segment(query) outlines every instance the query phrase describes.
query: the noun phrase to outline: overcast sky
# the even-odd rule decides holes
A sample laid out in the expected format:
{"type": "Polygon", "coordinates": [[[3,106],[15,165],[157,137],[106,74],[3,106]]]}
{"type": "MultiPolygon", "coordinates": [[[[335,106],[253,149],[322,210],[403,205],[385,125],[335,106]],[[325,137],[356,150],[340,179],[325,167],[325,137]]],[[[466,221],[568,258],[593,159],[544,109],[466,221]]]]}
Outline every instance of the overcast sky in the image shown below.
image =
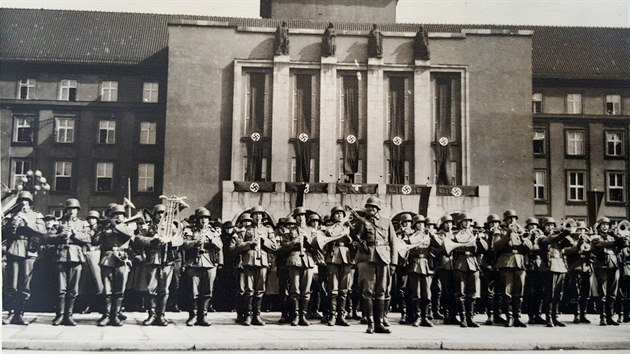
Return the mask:
{"type": "MultiPolygon", "coordinates": [[[[513,24],[624,27],[630,27],[630,0],[417,0],[399,0],[397,11],[397,21],[417,23],[498,24],[513,24]]],[[[2,0],[0,7],[91,10],[205,15],[244,17],[259,17],[259,0],[2,0]]]]}

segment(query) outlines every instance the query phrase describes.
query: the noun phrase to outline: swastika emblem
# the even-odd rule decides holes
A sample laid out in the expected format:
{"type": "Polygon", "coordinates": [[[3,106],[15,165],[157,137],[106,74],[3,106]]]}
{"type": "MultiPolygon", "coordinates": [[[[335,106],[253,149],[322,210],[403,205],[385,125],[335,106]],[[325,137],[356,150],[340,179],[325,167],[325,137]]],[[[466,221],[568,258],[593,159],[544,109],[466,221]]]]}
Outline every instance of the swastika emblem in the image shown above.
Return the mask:
{"type": "Polygon", "coordinates": [[[351,144],[354,144],[356,141],[357,140],[355,136],[351,134],[346,137],[346,141],[351,144]]]}
{"type": "Polygon", "coordinates": [[[259,133],[257,132],[255,132],[251,134],[251,140],[257,142],[255,141],[259,141],[261,137],[259,133]]]}
{"type": "Polygon", "coordinates": [[[410,194],[412,191],[412,190],[411,186],[407,185],[403,185],[401,189],[402,193],[406,195],[410,194]]]}
{"type": "Polygon", "coordinates": [[[403,141],[401,137],[399,136],[395,136],[392,140],[393,144],[397,146],[401,145],[403,141]]]}
{"type": "Polygon", "coordinates": [[[258,183],[254,182],[252,183],[251,183],[249,187],[250,191],[255,193],[259,191],[260,187],[258,183]]]}
{"type": "Polygon", "coordinates": [[[447,146],[449,142],[448,138],[444,137],[441,137],[439,140],[439,144],[442,146],[447,146]]]}
{"type": "Polygon", "coordinates": [[[457,187],[453,187],[451,190],[451,194],[456,197],[460,197],[462,195],[462,191],[461,188],[457,187]]]}
{"type": "Polygon", "coordinates": [[[308,134],[304,133],[301,133],[298,138],[301,142],[306,142],[310,139],[309,138],[308,134]]]}

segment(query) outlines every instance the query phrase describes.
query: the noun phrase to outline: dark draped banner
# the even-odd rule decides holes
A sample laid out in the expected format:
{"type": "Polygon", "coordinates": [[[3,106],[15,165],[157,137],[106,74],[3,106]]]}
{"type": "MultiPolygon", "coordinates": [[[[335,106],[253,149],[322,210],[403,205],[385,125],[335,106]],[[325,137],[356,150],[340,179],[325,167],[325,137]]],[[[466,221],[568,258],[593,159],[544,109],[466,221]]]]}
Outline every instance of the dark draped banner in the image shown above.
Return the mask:
{"type": "Polygon", "coordinates": [[[344,95],[344,130],[343,128],[344,134],[344,174],[348,175],[352,175],[358,172],[359,149],[358,145],[359,131],[358,92],[358,79],[353,76],[344,77],[343,83],[344,95]],[[351,135],[355,137],[355,141],[348,142],[348,136],[351,135]]]}
{"type": "Polygon", "coordinates": [[[437,120],[435,148],[435,154],[438,165],[437,167],[438,171],[436,184],[441,185],[447,185],[451,183],[448,171],[448,163],[450,159],[449,148],[451,137],[450,125],[451,121],[451,81],[442,79],[437,81],[437,100],[436,104],[437,114],[437,120]],[[445,144],[440,144],[440,138],[446,137],[449,141],[445,144]]]}
{"type": "Polygon", "coordinates": [[[390,156],[389,166],[391,178],[389,182],[393,184],[399,184],[404,183],[404,159],[405,153],[403,144],[405,133],[404,115],[405,111],[404,99],[405,95],[404,86],[404,78],[391,77],[389,91],[390,99],[390,104],[389,108],[390,124],[389,130],[390,134],[389,138],[390,142],[389,146],[390,156]],[[395,138],[400,140],[394,142],[395,138]]]}
{"type": "Polygon", "coordinates": [[[312,131],[312,75],[297,75],[296,82],[296,108],[295,112],[296,116],[296,140],[295,144],[296,164],[296,182],[309,182],[310,174],[310,161],[311,157],[310,148],[310,142],[312,131]],[[300,138],[300,134],[306,134],[308,140],[303,142],[300,138]]]}
{"type": "Polygon", "coordinates": [[[246,179],[250,181],[261,181],[263,150],[265,149],[264,128],[265,102],[265,74],[259,73],[252,73],[250,77],[250,91],[249,114],[250,119],[246,137],[250,139],[247,143],[247,170],[246,179]],[[258,133],[258,140],[251,139],[253,133],[258,133]]]}

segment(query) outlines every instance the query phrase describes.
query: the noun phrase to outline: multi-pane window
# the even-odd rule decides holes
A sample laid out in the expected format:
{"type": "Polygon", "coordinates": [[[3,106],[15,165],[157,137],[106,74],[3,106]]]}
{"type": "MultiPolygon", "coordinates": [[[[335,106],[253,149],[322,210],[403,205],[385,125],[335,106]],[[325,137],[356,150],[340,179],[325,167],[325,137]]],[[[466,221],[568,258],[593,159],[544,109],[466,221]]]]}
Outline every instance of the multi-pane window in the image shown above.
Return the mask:
{"type": "Polygon", "coordinates": [[[159,84],[154,82],[145,82],[143,85],[143,99],[142,99],[144,103],[157,103],[158,101],[159,89],[159,84]]]}
{"type": "Polygon", "coordinates": [[[621,96],[619,95],[606,95],[606,114],[611,115],[617,115],[621,114],[621,96]]]}
{"type": "Polygon", "coordinates": [[[99,121],[99,127],[98,144],[114,144],[115,142],[116,125],[116,121],[104,120],[99,121]]]}
{"type": "Polygon", "coordinates": [[[13,142],[18,143],[30,144],[33,143],[34,133],[33,125],[35,121],[34,117],[28,116],[14,116],[14,123],[13,142]]]}
{"type": "Polygon", "coordinates": [[[566,113],[569,114],[580,114],[582,113],[582,109],[581,94],[567,94],[566,101],[566,113]]]}
{"type": "Polygon", "coordinates": [[[413,100],[412,83],[410,79],[406,77],[390,76],[387,80],[388,84],[387,91],[387,106],[386,111],[385,138],[390,140],[397,136],[401,137],[404,140],[409,140],[412,136],[412,126],[410,122],[413,114],[413,100]]]}
{"type": "Polygon", "coordinates": [[[317,137],[319,109],[319,79],[316,75],[309,72],[305,73],[297,73],[292,76],[293,93],[291,129],[291,137],[297,138],[300,134],[305,133],[310,137],[317,137]]]}
{"type": "Polygon", "coordinates": [[[545,200],[546,198],[545,190],[546,182],[546,172],[543,170],[537,170],[535,171],[534,172],[534,200],[540,201],[541,200],[545,200]]]}
{"type": "Polygon", "coordinates": [[[245,106],[243,124],[243,135],[248,137],[253,133],[258,133],[262,136],[268,136],[269,124],[269,118],[271,115],[271,91],[272,87],[270,74],[262,72],[249,72],[245,77],[246,81],[245,86],[246,90],[245,95],[245,106]]]}
{"type": "Polygon", "coordinates": [[[567,200],[570,202],[580,202],[585,201],[585,172],[575,171],[569,171],[567,174],[567,200]]]}
{"type": "Polygon", "coordinates": [[[59,100],[68,101],[77,101],[77,80],[69,80],[65,79],[60,81],[60,85],[59,96],[59,100]]]}
{"type": "Polygon", "coordinates": [[[533,145],[533,152],[534,156],[544,156],[546,152],[546,130],[541,128],[535,128],[534,130],[533,145]]]}
{"type": "Polygon", "coordinates": [[[606,172],[606,193],[608,202],[625,202],[625,195],[624,172],[606,172]]]}
{"type": "Polygon", "coordinates": [[[33,99],[34,97],[34,92],[36,84],[36,80],[34,79],[23,79],[18,82],[18,86],[17,99],[27,100],[28,99],[33,99]]]}
{"type": "Polygon", "coordinates": [[[138,192],[153,192],[155,187],[155,177],[154,173],[155,169],[155,165],[148,163],[142,163],[138,165],[138,192]]]}
{"type": "Polygon", "coordinates": [[[103,81],[101,84],[101,101],[106,102],[115,102],[117,101],[118,93],[118,82],[116,81],[103,81]]]}
{"type": "Polygon", "coordinates": [[[66,117],[55,117],[55,143],[74,143],[75,122],[74,118],[66,117]]]}
{"type": "Polygon", "coordinates": [[[623,144],[624,140],[623,139],[624,135],[623,131],[605,131],[606,143],[606,157],[619,157],[623,156],[624,148],[623,144]]]}
{"type": "Polygon", "coordinates": [[[140,144],[148,145],[152,145],[156,144],[156,136],[157,124],[153,122],[141,122],[140,127],[140,144]]]}
{"type": "Polygon", "coordinates": [[[55,170],[54,189],[57,191],[66,191],[66,192],[71,190],[72,180],[72,162],[66,161],[56,161],[55,164],[55,170]]]}
{"type": "Polygon", "coordinates": [[[566,154],[569,156],[585,156],[585,134],[584,130],[566,130],[566,154]]]}
{"type": "Polygon", "coordinates": [[[97,163],[96,170],[96,191],[103,192],[108,192],[113,190],[113,163],[108,163],[102,162],[104,163],[97,163]]]}
{"type": "Polygon", "coordinates": [[[22,184],[22,178],[27,176],[27,171],[32,170],[32,163],[30,160],[12,159],[11,179],[11,183],[10,188],[15,189],[18,185],[22,184]]]}
{"type": "Polygon", "coordinates": [[[542,108],[543,98],[542,93],[534,93],[532,96],[532,113],[536,114],[543,113],[543,106],[542,108]]]}

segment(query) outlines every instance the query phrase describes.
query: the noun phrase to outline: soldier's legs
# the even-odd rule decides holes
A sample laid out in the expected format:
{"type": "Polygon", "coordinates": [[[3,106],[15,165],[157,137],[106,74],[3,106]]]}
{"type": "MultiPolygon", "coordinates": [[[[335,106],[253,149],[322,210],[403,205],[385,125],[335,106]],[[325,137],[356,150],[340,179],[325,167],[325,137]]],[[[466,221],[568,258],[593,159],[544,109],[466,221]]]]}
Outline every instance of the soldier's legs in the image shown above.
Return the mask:
{"type": "Polygon", "coordinates": [[[173,278],[174,271],[174,267],[171,265],[158,266],[157,277],[157,283],[158,283],[156,291],[157,292],[156,305],[156,315],[157,319],[155,324],[162,326],[168,325],[165,315],[166,310],[169,296],[169,289],[171,282],[173,278]]]}
{"type": "Polygon", "coordinates": [[[57,270],[57,274],[58,299],[56,310],[56,315],[52,322],[52,325],[57,326],[61,324],[65,313],[66,296],[68,279],[68,265],[65,263],[56,263],[57,270]]]}
{"type": "Polygon", "coordinates": [[[551,297],[552,295],[551,304],[551,311],[552,319],[554,326],[564,327],[565,325],[557,319],[559,312],[559,305],[562,298],[564,287],[564,283],[565,273],[551,273],[551,297]]]}
{"type": "MultiPolygon", "coordinates": [[[[200,298],[201,278],[201,273],[203,270],[199,268],[195,268],[191,267],[186,269],[186,276],[188,277],[190,286],[189,292],[191,297],[191,304],[197,304],[200,298]]],[[[189,316],[186,322],[186,326],[193,326],[195,323],[196,312],[197,308],[191,307],[189,310],[189,316]]]]}
{"type": "Polygon", "coordinates": [[[77,297],[79,289],[79,283],[81,275],[82,269],[82,264],[78,263],[71,263],[66,265],[67,267],[67,288],[65,296],[65,309],[64,324],[70,326],[76,326],[76,323],[72,317],[73,313],[75,300],[77,297]]]}
{"type": "Polygon", "coordinates": [[[254,271],[253,288],[254,291],[252,301],[252,324],[257,325],[265,325],[265,323],[260,316],[261,312],[262,301],[266,288],[265,289],[268,268],[261,267],[257,267],[254,271]]]}
{"type": "Polygon", "coordinates": [[[442,290],[442,286],[439,273],[443,270],[436,270],[436,272],[432,279],[431,286],[431,301],[432,319],[443,319],[442,312],[441,304],[442,290]]]}
{"type": "Polygon", "coordinates": [[[278,281],[278,289],[280,300],[280,305],[281,317],[278,323],[288,323],[290,320],[290,314],[289,291],[289,274],[287,269],[285,266],[279,267],[281,266],[277,267],[278,281]]]}
{"type": "Polygon", "coordinates": [[[390,330],[384,326],[383,321],[390,298],[391,284],[391,280],[392,276],[389,265],[377,263],[375,263],[374,267],[376,275],[374,286],[374,329],[375,333],[390,333],[390,330]]]}
{"type": "Polygon", "coordinates": [[[168,294],[171,294],[168,298],[167,306],[170,311],[175,312],[179,312],[179,300],[181,280],[182,264],[181,259],[178,259],[173,262],[172,266],[172,273],[171,280],[168,285],[169,289],[168,294]]]}
{"type": "Polygon", "coordinates": [[[31,295],[30,286],[34,264],[36,259],[34,257],[28,258],[16,257],[17,272],[15,268],[14,270],[17,274],[17,279],[11,280],[16,286],[16,292],[14,296],[14,315],[10,323],[13,324],[24,325],[28,324],[23,318],[24,309],[27,302],[31,295]]]}
{"type": "Polygon", "coordinates": [[[328,274],[326,284],[326,288],[329,298],[329,306],[330,310],[327,320],[326,318],[328,326],[333,326],[338,311],[337,308],[338,304],[339,284],[342,269],[343,265],[329,264],[327,266],[328,274]]]}

